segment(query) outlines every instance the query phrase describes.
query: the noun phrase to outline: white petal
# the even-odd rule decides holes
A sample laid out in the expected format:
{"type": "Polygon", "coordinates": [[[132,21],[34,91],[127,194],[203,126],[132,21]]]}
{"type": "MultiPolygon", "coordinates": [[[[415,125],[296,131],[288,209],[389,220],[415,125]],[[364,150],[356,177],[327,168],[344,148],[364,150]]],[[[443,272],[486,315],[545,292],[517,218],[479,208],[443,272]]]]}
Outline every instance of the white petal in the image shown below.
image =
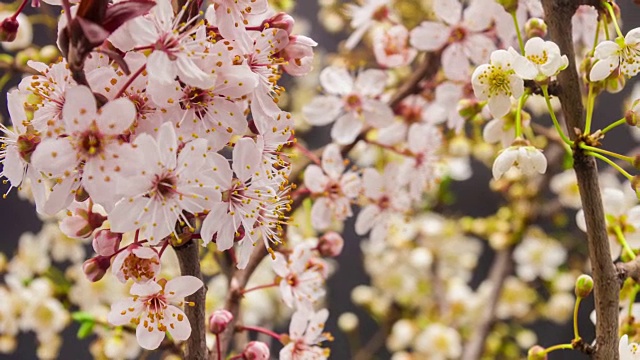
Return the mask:
{"type": "Polygon", "coordinates": [[[461,19],[462,15],[462,4],[457,0],[435,0],[433,4],[433,9],[437,16],[450,25],[454,25],[459,23],[461,19]]]}
{"type": "Polygon", "coordinates": [[[363,125],[362,121],[355,117],[352,111],[341,116],[332,127],[331,134],[332,139],[337,143],[341,145],[345,145],[350,144],[354,141],[362,129],[363,125]]]}
{"type": "Polygon", "coordinates": [[[65,98],[68,100],[63,104],[62,116],[64,120],[67,131],[71,132],[82,131],[86,129],[96,117],[96,103],[94,95],[88,87],[84,86],[77,86],[66,89],[65,98]]]}
{"type": "Polygon", "coordinates": [[[165,311],[165,322],[169,332],[174,339],[178,341],[183,341],[188,339],[191,333],[191,326],[189,321],[184,312],[180,309],[174,306],[169,305],[165,311]]]}
{"type": "Polygon", "coordinates": [[[136,338],[139,345],[143,348],[149,350],[153,350],[157,349],[160,345],[165,336],[165,333],[158,330],[156,324],[150,324],[150,330],[147,330],[143,325],[145,321],[140,321],[136,329],[136,338]]]}
{"type": "Polygon", "coordinates": [[[356,79],[354,89],[359,93],[366,96],[373,97],[380,95],[383,91],[386,85],[387,79],[387,73],[384,71],[376,69],[369,69],[363,71],[359,73],[356,79]]]}
{"type": "Polygon", "coordinates": [[[326,125],[334,121],[343,109],[343,100],[335,96],[326,96],[320,95],[313,98],[312,101],[303,107],[302,112],[308,122],[313,125],[318,126],[326,125]]]}
{"type": "Polygon", "coordinates": [[[321,73],[319,79],[322,86],[327,93],[337,95],[346,95],[353,91],[354,83],[352,76],[345,68],[333,66],[331,66],[324,69],[321,73]]]}
{"type": "Polygon", "coordinates": [[[329,181],[329,179],[324,173],[320,167],[314,164],[310,164],[305,170],[304,175],[304,183],[307,188],[313,193],[320,193],[324,192],[329,181]]]}
{"type": "Polygon", "coordinates": [[[493,176],[496,180],[500,178],[509,168],[511,168],[516,161],[519,153],[518,149],[508,148],[501,152],[495,160],[493,164],[492,171],[493,176]]]}
{"type": "Polygon", "coordinates": [[[497,118],[500,118],[508,113],[511,107],[511,101],[509,96],[502,94],[498,94],[493,96],[488,99],[488,103],[489,109],[492,115],[497,118]]]}
{"type": "Polygon", "coordinates": [[[418,50],[429,51],[437,50],[446,44],[450,34],[449,28],[444,24],[436,22],[424,21],[417,27],[412,30],[410,34],[410,44],[418,50]]]}
{"type": "Polygon", "coordinates": [[[124,133],[131,125],[136,116],[136,109],[134,104],[128,99],[120,98],[108,102],[100,109],[99,122],[98,124],[101,131],[110,135],[118,135],[124,133]]]}
{"type": "Polygon", "coordinates": [[[461,43],[453,43],[444,50],[442,54],[442,64],[445,75],[448,79],[464,81],[468,79],[470,70],[469,69],[470,65],[461,43]]]}
{"type": "Polygon", "coordinates": [[[245,181],[251,178],[255,172],[259,171],[259,160],[261,157],[261,153],[257,148],[256,144],[251,138],[243,138],[238,141],[233,150],[233,159],[232,168],[240,180],[245,181]]]}
{"type": "Polygon", "coordinates": [[[326,229],[331,225],[332,215],[332,210],[330,205],[330,201],[324,197],[316,199],[316,200],[312,207],[311,212],[311,220],[313,227],[317,230],[322,231],[326,229]]]}
{"type": "Polygon", "coordinates": [[[597,61],[593,66],[590,72],[589,77],[590,81],[594,82],[603,80],[609,76],[619,65],[619,60],[617,56],[613,56],[597,61]]]}
{"type": "Polygon", "coordinates": [[[380,213],[380,209],[374,205],[369,205],[361,209],[357,217],[355,226],[355,230],[358,235],[363,235],[367,233],[373,226],[380,213]]]}
{"type": "Polygon", "coordinates": [[[196,277],[192,276],[180,276],[168,281],[165,286],[165,292],[166,296],[169,301],[179,301],[185,297],[190,295],[194,293],[198,290],[204,285],[202,281],[196,277]]]}
{"type": "Polygon", "coordinates": [[[42,141],[37,147],[32,156],[31,160],[34,167],[50,176],[56,177],[64,175],[67,172],[73,171],[76,167],[78,160],[76,152],[72,145],[69,137],[55,139],[49,138],[42,141]]]}
{"type": "Polygon", "coordinates": [[[335,144],[328,144],[322,154],[322,167],[325,172],[333,179],[337,179],[341,176],[345,169],[345,165],[342,156],[341,151],[339,146],[335,144]]]}
{"type": "Polygon", "coordinates": [[[139,314],[141,310],[141,304],[135,301],[131,298],[127,298],[116,302],[111,305],[111,309],[107,316],[107,321],[111,324],[116,326],[125,325],[129,325],[132,318],[136,318],[139,314]],[[129,311],[130,307],[134,309],[134,311],[129,311]]]}
{"type": "Polygon", "coordinates": [[[525,79],[534,79],[538,74],[538,70],[535,65],[529,60],[523,56],[517,55],[514,59],[513,68],[517,75],[525,79]]]}
{"type": "Polygon", "coordinates": [[[389,107],[386,103],[379,100],[368,99],[364,99],[363,104],[363,112],[365,121],[372,126],[378,128],[387,127],[393,122],[394,116],[393,110],[389,107]]]}
{"type": "Polygon", "coordinates": [[[170,60],[169,56],[164,51],[153,51],[149,57],[147,63],[147,68],[150,80],[160,84],[172,84],[177,75],[177,67],[174,62],[170,60]]]}

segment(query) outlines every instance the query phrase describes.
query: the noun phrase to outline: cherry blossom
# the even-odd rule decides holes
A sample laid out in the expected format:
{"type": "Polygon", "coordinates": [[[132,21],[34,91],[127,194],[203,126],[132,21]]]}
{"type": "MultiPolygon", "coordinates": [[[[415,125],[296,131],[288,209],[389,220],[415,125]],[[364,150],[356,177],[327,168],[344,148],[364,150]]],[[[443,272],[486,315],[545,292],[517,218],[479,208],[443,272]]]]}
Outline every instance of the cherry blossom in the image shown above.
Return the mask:
{"type": "Polygon", "coordinates": [[[490,64],[483,64],[476,68],[472,76],[472,83],[475,95],[480,100],[488,100],[488,105],[492,115],[497,118],[501,117],[507,114],[511,106],[511,97],[518,98],[524,93],[524,83],[522,78],[515,74],[513,67],[514,62],[514,58],[512,54],[505,50],[496,50],[491,55],[491,60],[490,64]]]}
{"type": "Polygon", "coordinates": [[[243,47],[248,48],[253,41],[246,29],[246,23],[245,18],[250,15],[259,15],[266,12],[268,8],[268,4],[267,0],[212,0],[215,11],[215,18],[218,24],[218,29],[224,38],[237,40],[243,47]]]}
{"type": "Polygon", "coordinates": [[[475,64],[480,64],[488,60],[489,56],[495,49],[494,41],[483,33],[491,24],[491,13],[481,3],[473,3],[463,11],[461,3],[457,0],[434,0],[434,7],[435,14],[443,22],[425,21],[411,31],[411,45],[420,50],[429,51],[434,51],[444,48],[442,55],[442,66],[445,75],[448,79],[466,81],[469,76],[469,60],[475,64]]]}
{"type": "Polygon", "coordinates": [[[409,46],[409,32],[403,25],[396,25],[388,29],[377,28],[374,34],[373,49],[376,60],[381,66],[389,68],[404,66],[410,64],[417,54],[416,50],[409,46]]]}
{"type": "Polygon", "coordinates": [[[412,156],[407,157],[403,165],[405,168],[403,172],[411,175],[408,181],[409,189],[409,193],[414,201],[420,201],[423,193],[425,189],[433,185],[438,178],[438,174],[436,170],[436,163],[438,159],[436,152],[441,146],[442,142],[442,136],[437,128],[429,124],[413,124],[409,129],[408,134],[407,147],[412,156]]]}
{"type": "Polygon", "coordinates": [[[303,76],[307,74],[312,70],[313,56],[313,47],[317,46],[317,43],[309,37],[300,35],[289,36],[289,41],[287,45],[280,53],[286,63],[282,65],[284,71],[293,76],[303,76]]]}
{"type": "Polygon", "coordinates": [[[279,359],[284,360],[313,359],[322,360],[328,359],[328,351],[316,345],[322,342],[331,339],[328,334],[323,334],[324,324],[328,317],[329,313],[325,308],[317,312],[297,310],[292,316],[288,336],[289,341],[279,353],[279,359]]]}
{"type": "MultiPolygon", "coordinates": [[[[18,24],[17,34],[16,32],[15,37],[12,41],[2,41],[1,44],[3,48],[7,51],[15,51],[23,49],[27,47],[32,44],[33,38],[33,27],[28,17],[25,14],[21,13],[16,17],[18,24]]],[[[5,19],[13,16],[13,12],[2,11],[0,14],[0,19],[5,19]]]]}
{"type": "Polygon", "coordinates": [[[637,343],[629,343],[629,338],[627,333],[620,338],[619,346],[619,350],[620,360],[635,360],[640,359],[640,345],[637,343]]]}
{"type": "Polygon", "coordinates": [[[516,54],[514,59],[513,68],[518,75],[524,79],[535,79],[542,80],[557,75],[558,72],[564,69],[568,66],[568,59],[566,55],[561,55],[558,45],[550,41],[545,41],[538,37],[535,37],[528,40],[525,46],[525,52],[524,56],[516,54]]]}
{"type": "MultiPolygon", "coordinates": [[[[108,212],[117,200],[114,192],[106,190],[112,188],[133,156],[133,149],[121,140],[120,136],[133,122],[135,115],[135,106],[127,99],[118,99],[107,103],[98,110],[95,98],[87,86],[77,86],[68,89],[65,95],[75,100],[65,102],[62,111],[62,115],[66,136],[43,139],[32,156],[32,164],[51,178],[59,178],[70,183],[80,181],[73,187],[81,185],[92,197],[95,202],[104,206],[108,212]]],[[[71,200],[72,190],[66,194],[66,201],[59,203],[56,211],[66,206],[71,200]]]]}
{"type": "Polygon", "coordinates": [[[524,176],[531,176],[537,173],[542,174],[546,173],[547,164],[547,160],[540,150],[532,146],[514,145],[501,151],[494,161],[492,171],[494,180],[497,180],[501,178],[507,170],[514,168],[518,169],[524,176]]]}
{"type": "Polygon", "coordinates": [[[275,259],[272,264],[274,272],[281,278],[279,286],[282,299],[287,306],[299,310],[312,311],[314,302],[324,295],[325,292],[323,287],[324,279],[321,273],[312,267],[308,267],[309,262],[314,255],[312,251],[308,246],[302,244],[295,247],[292,254],[287,257],[279,252],[275,252],[275,259]]]}
{"type": "Polygon", "coordinates": [[[188,85],[206,89],[214,85],[215,77],[202,71],[194,62],[197,57],[205,55],[207,50],[206,29],[200,24],[190,27],[192,21],[188,24],[183,23],[181,19],[184,9],[176,16],[173,11],[170,0],[159,0],[147,16],[134,18],[125,24],[120,31],[113,34],[110,39],[114,45],[124,51],[129,50],[134,47],[146,47],[153,50],[148,58],[146,66],[149,73],[149,79],[152,84],[171,84],[177,76],[188,85]]]}
{"type": "Polygon", "coordinates": [[[142,348],[150,350],[157,349],[165,336],[165,332],[169,332],[174,340],[181,341],[188,339],[191,333],[191,326],[184,313],[180,308],[185,304],[183,298],[194,293],[203,286],[202,280],[192,276],[179,276],[169,280],[151,281],[144,283],[134,283],[131,288],[132,298],[121,300],[113,304],[107,318],[112,325],[124,325],[135,324],[138,343],[142,348]]]}
{"type": "Polygon", "coordinates": [[[353,49],[360,41],[369,29],[377,23],[384,21],[390,18],[395,18],[394,12],[389,0],[364,0],[361,6],[353,4],[348,4],[348,11],[351,17],[351,25],[354,29],[353,33],[350,35],[345,44],[346,49],[353,49]]]}
{"type": "Polygon", "coordinates": [[[182,145],[178,144],[174,128],[171,123],[165,123],[159,129],[157,139],[147,134],[142,134],[135,139],[134,144],[138,155],[136,159],[137,173],[121,180],[118,184],[118,191],[123,197],[108,214],[112,231],[121,233],[140,229],[140,237],[156,245],[166,236],[174,232],[176,221],[180,219],[188,223],[184,217],[183,210],[192,213],[201,212],[209,208],[210,204],[220,199],[220,192],[214,189],[214,179],[206,174],[208,146],[205,139],[196,139],[182,145]]]}
{"type": "Polygon", "coordinates": [[[309,104],[304,107],[303,113],[311,125],[320,126],[336,121],[331,130],[332,139],[339,144],[351,144],[366,124],[375,127],[383,127],[391,123],[394,114],[387,104],[377,99],[383,93],[388,75],[383,71],[375,69],[365,70],[359,73],[355,80],[346,69],[332,66],[324,69],[320,75],[320,82],[327,95],[316,96],[309,104]]]}
{"type": "Polygon", "coordinates": [[[158,253],[152,248],[141,246],[136,244],[132,244],[116,255],[111,266],[113,274],[120,282],[125,283],[130,279],[137,283],[146,282],[155,278],[160,270],[160,259],[158,253]]]}
{"type": "Polygon", "coordinates": [[[311,211],[311,220],[314,227],[319,230],[326,230],[331,224],[332,220],[342,221],[351,216],[351,201],[358,196],[360,188],[360,179],[358,175],[350,170],[345,173],[345,163],[340,152],[340,147],[334,144],[330,144],[324,149],[322,157],[322,169],[319,165],[312,164],[306,167],[304,181],[306,186],[311,192],[317,196],[311,211]]]}
{"type": "Polygon", "coordinates": [[[629,77],[634,76],[640,71],[640,58],[638,54],[640,49],[640,28],[636,28],[628,32],[624,38],[619,37],[614,41],[605,40],[597,45],[593,56],[598,60],[591,69],[589,76],[590,81],[600,81],[604,79],[617,69],[620,68],[621,73],[629,77]]]}

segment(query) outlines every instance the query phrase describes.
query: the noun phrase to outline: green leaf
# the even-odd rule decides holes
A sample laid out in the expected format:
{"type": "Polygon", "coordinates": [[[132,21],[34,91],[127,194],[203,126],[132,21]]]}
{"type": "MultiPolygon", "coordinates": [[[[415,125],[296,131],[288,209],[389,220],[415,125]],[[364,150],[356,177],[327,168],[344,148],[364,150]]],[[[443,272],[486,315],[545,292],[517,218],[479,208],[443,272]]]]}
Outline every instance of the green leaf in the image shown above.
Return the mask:
{"type": "Polygon", "coordinates": [[[90,313],[81,311],[77,311],[72,313],[71,316],[73,320],[81,323],[90,322],[94,322],[94,316],[90,313]]]}
{"type": "Polygon", "coordinates": [[[81,324],[81,325],[77,333],[78,340],[79,339],[83,339],[92,334],[95,323],[96,322],[90,321],[86,321],[81,324]]]}

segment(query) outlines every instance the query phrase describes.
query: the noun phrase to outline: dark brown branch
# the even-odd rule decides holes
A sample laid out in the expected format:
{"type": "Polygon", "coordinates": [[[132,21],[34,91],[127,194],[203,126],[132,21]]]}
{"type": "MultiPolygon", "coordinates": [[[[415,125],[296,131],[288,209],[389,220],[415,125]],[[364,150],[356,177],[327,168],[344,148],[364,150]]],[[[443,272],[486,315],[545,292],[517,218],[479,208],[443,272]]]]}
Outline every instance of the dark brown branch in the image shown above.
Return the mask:
{"type": "MultiPolygon", "coordinates": [[[[244,270],[235,269],[230,280],[224,308],[232,313],[233,319],[228,325],[225,331],[219,335],[221,354],[228,354],[240,313],[240,307],[243,297],[242,292],[246,286],[252,274],[263,259],[267,254],[266,248],[259,242],[255,247],[248,264],[244,270]]],[[[211,352],[209,360],[218,360],[216,352],[211,352]]]]}
{"type": "Polygon", "coordinates": [[[420,91],[420,84],[422,80],[432,78],[437,72],[439,68],[441,51],[437,52],[430,52],[425,54],[424,58],[409,78],[405,80],[389,101],[389,106],[393,109],[397,107],[403,99],[410,95],[414,94],[420,91]]]}
{"type": "MultiPolygon", "coordinates": [[[[619,359],[618,348],[618,333],[619,289],[616,271],[611,260],[610,251],[595,160],[576,147],[574,151],[574,168],[576,173],[586,221],[589,253],[594,281],[594,292],[596,316],[598,320],[596,324],[596,338],[597,348],[593,358],[599,360],[615,360],[619,359]]],[[[550,37],[569,59],[569,66],[557,76],[561,90],[559,96],[569,136],[575,141],[580,141],[575,129],[584,130],[582,92],[576,66],[573,44],[571,19],[578,6],[586,1],[570,0],[542,0],[550,37]]],[[[588,1],[589,5],[595,1],[588,1]]]]}
{"type": "MultiPolygon", "coordinates": [[[[184,300],[188,302],[193,302],[193,306],[185,305],[185,313],[190,323],[192,329],[191,336],[186,340],[185,359],[203,360],[207,359],[208,351],[206,344],[206,325],[205,304],[206,290],[204,286],[184,300]]],[[[200,267],[199,244],[195,241],[191,240],[185,244],[174,248],[178,258],[181,274],[194,276],[202,280],[202,275],[200,267]]]]}
{"type": "Polygon", "coordinates": [[[634,260],[627,262],[619,262],[615,264],[617,275],[618,273],[618,278],[620,282],[619,285],[621,286],[627,278],[633,279],[636,283],[640,283],[640,257],[636,257],[634,260]]]}

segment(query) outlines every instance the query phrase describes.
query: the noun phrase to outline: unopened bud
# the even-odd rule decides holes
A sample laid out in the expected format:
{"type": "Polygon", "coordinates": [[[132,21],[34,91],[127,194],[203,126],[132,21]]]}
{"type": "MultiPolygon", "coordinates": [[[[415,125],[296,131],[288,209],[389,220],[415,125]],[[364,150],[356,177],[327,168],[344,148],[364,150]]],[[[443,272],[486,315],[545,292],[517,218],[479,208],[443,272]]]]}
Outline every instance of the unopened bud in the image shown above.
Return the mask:
{"type": "Polygon", "coordinates": [[[17,18],[9,17],[4,19],[0,25],[0,41],[5,42],[11,42],[15,40],[17,36],[19,25],[17,18]]]}
{"type": "Polygon", "coordinates": [[[122,233],[114,233],[107,229],[104,229],[97,231],[93,239],[92,244],[94,251],[98,254],[104,256],[110,256],[116,253],[119,247],[122,237],[122,233]]]}
{"type": "Polygon", "coordinates": [[[103,277],[110,266],[110,257],[103,256],[99,256],[86,260],[83,264],[83,271],[88,280],[92,282],[97,282],[103,277]]]}
{"type": "Polygon", "coordinates": [[[618,70],[613,71],[610,76],[605,79],[605,90],[610,93],[614,94],[619,92],[623,89],[626,84],[626,78],[620,71],[620,69],[616,69],[618,70]]]}
{"type": "Polygon", "coordinates": [[[292,33],[295,22],[293,17],[286,13],[281,12],[262,22],[265,27],[268,23],[268,27],[272,28],[276,28],[284,30],[290,35],[292,33]]]}
{"type": "Polygon", "coordinates": [[[463,117],[465,120],[469,120],[473,118],[482,111],[483,106],[476,100],[468,99],[463,99],[458,102],[457,108],[459,115],[463,117]]]}
{"type": "Polygon", "coordinates": [[[344,241],[342,237],[338,232],[330,231],[321,236],[318,243],[317,248],[322,257],[334,257],[338,256],[343,251],[344,241]]]}
{"type": "Polygon", "coordinates": [[[527,357],[527,360],[547,360],[548,358],[544,348],[538,345],[535,345],[529,349],[527,357]]]}
{"type": "Polygon", "coordinates": [[[337,322],[338,326],[343,332],[347,333],[352,332],[357,329],[359,324],[359,320],[355,313],[347,312],[340,315],[337,322]]]}
{"type": "Polygon", "coordinates": [[[628,125],[632,126],[636,126],[638,122],[638,118],[637,113],[632,109],[630,109],[625,112],[625,120],[628,125]]]}
{"type": "Polygon", "coordinates": [[[528,38],[539,37],[545,37],[547,33],[547,26],[543,19],[537,18],[531,18],[526,22],[525,27],[525,33],[528,38]]]}
{"type": "Polygon", "coordinates": [[[40,60],[38,51],[34,48],[27,48],[23,50],[18,52],[15,57],[16,64],[22,66],[27,66],[28,61],[33,60],[38,61],[40,60]]]}
{"type": "Polygon", "coordinates": [[[209,318],[209,331],[214,334],[219,334],[225,331],[228,325],[233,321],[233,317],[232,313],[224,309],[220,309],[215,311],[209,318]]]}
{"type": "Polygon", "coordinates": [[[518,7],[518,0],[496,0],[496,2],[504,8],[507,12],[512,13],[516,11],[518,7]]]}
{"type": "Polygon", "coordinates": [[[269,360],[270,356],[270,352],[269,348],[265,343],[258,341],[253,341],[248,343],[244,350],[242,354],[242,360],[269,360]]]}
{"type": "Polygon", "coordinates": [[[593,289],[594,283],[592,277],[588,275],[584,274],[579,276],[575,284],[575,295],[579,298],[586,298],[590,294],[593,289]]]}

